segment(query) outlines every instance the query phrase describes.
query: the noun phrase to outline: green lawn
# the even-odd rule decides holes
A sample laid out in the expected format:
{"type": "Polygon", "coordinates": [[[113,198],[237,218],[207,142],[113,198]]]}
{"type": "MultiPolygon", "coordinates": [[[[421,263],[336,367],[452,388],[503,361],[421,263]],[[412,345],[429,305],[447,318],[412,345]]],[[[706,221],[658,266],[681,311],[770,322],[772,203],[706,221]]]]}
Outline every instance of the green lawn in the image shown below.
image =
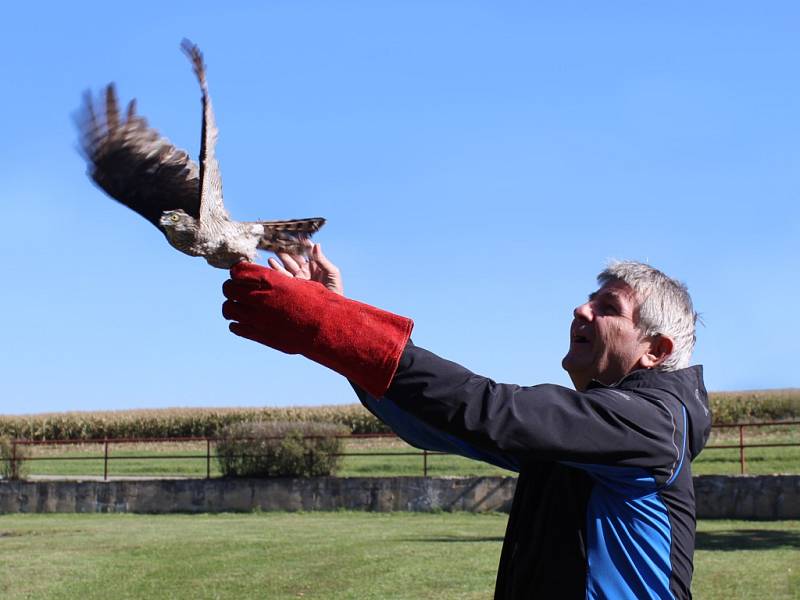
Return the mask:
{"type": "MultiPolygon", "coordinates": [[[[491,597],[506,518],[506,514],[333,512],[295,514],[273,513],[204,515],[0,515],[0,597],[7,599],[203,598],[462,599],[491,597]]],[[[800,521],[773,522],[705,521],[699,524],[694,591],[696,598],[715,600],[800,598],[800,521]]]]}
{"type": "MultiPolygon", "coordinates": [[[[206,473],[206,443],[187,444],[110,444],[109,476],[177,476],[204,477],[206,473]],[[149,459],[127,457],[144,456],[149,459]]],[[[348,442],[344,451],[355,455],[344,457],[339,476],[387,476],[410,475],[418,476],[423,474],[423,457],[418,450],[394,439],[368,439],[348,442]],[[392,456],[381,456],[382,452],[392,456]]],[[[34,447],[34,457],[57,457],[62,460],[38,460],[29,462],[28,473],[35,475],[103,475],[103,445],[34,447]],[[96,457],[91,460],[63,460],[63,458],[81,458],[96,457]]],[[[746,472],[750,474],[800,473],[800,446],[795,447],[751,448],[746,450],[746,472]]],[[[508,475],[509,472],[486,464],[453,456],[429,455],[427,459],[429,476],[459,475],[463,476],[508,475]]],[[[694,474],[738,474],[740,470],[738,449],[719,449],[707,448],[693,464],[694,474]]],[[[800,443],[800,427],[795,426],[748,432],[745,440],[749,443],[800,443]]],[[[734,430],[715,430],[709,444],[724,445],[738,443],[738,433],[734,430]]],[[[211,476],[220,475],[216,462],[212,457],[211,464],[211,476]]]]}

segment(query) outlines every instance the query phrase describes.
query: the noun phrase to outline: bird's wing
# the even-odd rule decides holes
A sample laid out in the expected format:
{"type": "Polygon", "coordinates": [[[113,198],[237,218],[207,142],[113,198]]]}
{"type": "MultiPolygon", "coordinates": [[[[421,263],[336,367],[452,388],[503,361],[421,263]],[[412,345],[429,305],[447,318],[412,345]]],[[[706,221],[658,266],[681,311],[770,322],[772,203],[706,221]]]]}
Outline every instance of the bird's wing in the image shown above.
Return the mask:
{"type": "Polygon", "coordinates": [[[201,229],[217,222],[221,219],[230,219],[224,207],[222,191],[222,180],[218,162],[215,155],[215,147],[218,135],[213,109],[207,85],[203,57],[198,47],[185,38],[181,43],[181,48],[190,60],[202,91],[202,104],[203,108],[201,138],[200,159],[200,168],[199,217],[201,229]]]}
{"type": "Polygon", "coordinates": [[[159,219],[163,211],[181,209],[195,218],[199,216],[199,189],[198,166],[189,156],[149,126],[144,118],[135,114],[135,99],[129,103],[125,117],[121,117],[114,85],[110,84],[106,87],[104,107],[100,114],[96,111],[90,92],[86,92],[81,116],[78,121],[83,153],[88,163],[88,175],[110,196],[138,213],[159,228],[159,219]]]}

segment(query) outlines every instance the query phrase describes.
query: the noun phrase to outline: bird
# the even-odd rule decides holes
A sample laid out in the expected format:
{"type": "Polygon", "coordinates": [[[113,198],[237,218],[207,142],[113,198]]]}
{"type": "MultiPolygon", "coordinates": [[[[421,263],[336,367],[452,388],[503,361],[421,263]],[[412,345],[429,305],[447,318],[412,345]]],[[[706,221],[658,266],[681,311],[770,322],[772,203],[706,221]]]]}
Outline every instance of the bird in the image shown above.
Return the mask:
{"type": "Polygon", "coordinates": [[[189,59],[201,89],[202,109],[201,144],[198,163],[148,124],[145,118],[136,113],[136,100],[132,99],[122,116],[114,83],[108,84],[95,107],[91,92],[85,92],[78,122],[81,152],[87,162],[87,175],[111,197],[139,214],[158,228],[174,248],[188,255],[203,257],[213,267],[228,269],[240,261],[257,262],[258,249],[306,256],[311,245],[308,238],[326,223],[322,217],[287,220],[241,222],[232,220],[224,205],[220,169],[215,153],[218,132],[206,79],[206,66],[199,47],[185,38],[180,47],[189,59]]]}

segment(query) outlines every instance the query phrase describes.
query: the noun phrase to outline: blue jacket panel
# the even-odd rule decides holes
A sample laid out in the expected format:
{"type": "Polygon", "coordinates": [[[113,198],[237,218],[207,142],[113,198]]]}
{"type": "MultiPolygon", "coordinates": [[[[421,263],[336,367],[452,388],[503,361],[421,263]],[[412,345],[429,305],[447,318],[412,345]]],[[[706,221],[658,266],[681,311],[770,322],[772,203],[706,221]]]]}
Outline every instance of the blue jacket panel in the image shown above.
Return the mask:
{"type": "Polygon", "coordinates": [[[362,402],[411,444],[433,450],[452,452],[520,471],[503,548],[496,587],[496,598],[690,598],[695,520],[690,461],[703,448],[711,427],[701,366],[673,372],[635,371],[612,387],[593,382],[584,393],[555,385],[521,386],[497,383],[408,343],[386,397],[377,401],[357,389],[362,402]]]}

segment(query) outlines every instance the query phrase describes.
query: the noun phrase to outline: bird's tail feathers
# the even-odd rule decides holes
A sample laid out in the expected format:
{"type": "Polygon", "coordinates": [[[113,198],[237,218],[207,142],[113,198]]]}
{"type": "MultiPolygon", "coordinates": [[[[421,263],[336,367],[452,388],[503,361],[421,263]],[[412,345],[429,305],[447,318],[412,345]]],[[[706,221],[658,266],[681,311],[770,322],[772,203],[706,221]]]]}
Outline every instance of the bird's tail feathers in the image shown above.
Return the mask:
{"type": "Polygon", "coordinates": [[[256,222],[263,225],[266,231],[273,231],[280,230],[290,232],[312,234],[319,230],[325,224],[326,220],[320,217],[310,218],[286,220],[258,221],[256,222]]]}
{"type": "Polygon", "coordinates": [[[308,218],[303,219],[276,221],[258,221],[257,223],[263,227],[263,233],[258,245],[258,249],[276,252],[287,252],[295,254],[305,255],[308,251],[310,246],[309,238],[325,224],[325,218],[308,218]]]}

